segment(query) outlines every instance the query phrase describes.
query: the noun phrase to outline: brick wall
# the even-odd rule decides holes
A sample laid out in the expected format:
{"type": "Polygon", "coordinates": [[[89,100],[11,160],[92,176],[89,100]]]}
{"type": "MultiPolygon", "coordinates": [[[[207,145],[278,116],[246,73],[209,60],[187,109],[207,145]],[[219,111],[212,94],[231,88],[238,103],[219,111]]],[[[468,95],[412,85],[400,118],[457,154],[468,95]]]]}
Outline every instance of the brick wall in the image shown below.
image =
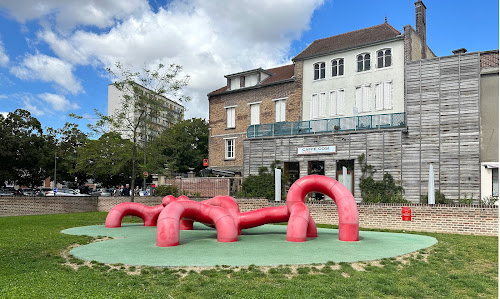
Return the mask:
{"type": "MultiPolygon", "coordinates": [[[[358,204],[358,208],[360,227],[367,228],[446,233],[481,235],[490,236],[498,236],[498,229],[499,211],[498,206],[490,207],[479,206],[441,205],[432,206],[419,204],[358,204]],[[411,207],[412,221],[402,221],[402,207],[411,207]]],[[[129,197],[71,198],[48,198],[0,197],[0,216],[34,215],[98,211],[107,212],[118,203],[131,201],[129,197]]],[[[306,203],[316,223],[338,225],[338,215],[336,205],[330,201],[324,202],[312,202],[306,203]]],[[[285,201],[279,202],[269,201],[265,199],[237,199],[241,213],[267,207],[286,205],[285,201]]],[[[136,197],[134,201],[150,206],[161,204],[162,197],[136,197]]]]}

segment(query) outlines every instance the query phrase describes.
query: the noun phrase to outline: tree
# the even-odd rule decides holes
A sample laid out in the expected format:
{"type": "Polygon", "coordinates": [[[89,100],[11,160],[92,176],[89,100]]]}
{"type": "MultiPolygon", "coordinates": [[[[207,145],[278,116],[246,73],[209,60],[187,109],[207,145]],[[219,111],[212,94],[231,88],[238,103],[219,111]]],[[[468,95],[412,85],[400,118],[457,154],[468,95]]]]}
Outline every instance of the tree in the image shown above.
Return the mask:
{"type": "Polygon", "coordinates": [[[185,120],[178,123],[162,132],[158,138],[150,145],[150,156],[155,159],[149,159],[148,168],[157,173],[161,173],[165,165],[173,172],[187,172],[191,167],[196,171],[203,169],[203,159],[208,157],[208,124],[204,119],[197,118],[185,120]]]}
{"type": "MultiPolygon", "coordinates": [[[[120,106],[114,111],[113,115],[105,115],[96,110],[95,113],[98,119],[95,125],[89,125],[90,128],[96,132],[102,133],[106,131],[113,132],[121,132],[123,136],[127,136],[132,141],[131,182],[131,189],[134,189],[135,184],[135,180],[137,169],[137,155],[139,146],[145,142],[148,138],[155,134],[147,134],[153,130],[153,120],[161,113],[168,113],[169,111],[165,106],[165,97],[175,98],[181,101],[188,101],[189,97],[178,94],[188,84],[189,76],[179,77],[182,67],[178,65],[172,64],[167,67],[160,63],[157,68],[151,70],[144,66],[141,72],[133,72],[127,69],[118,62],[115,64],[116,72],[109,68],[107,70],[114,79],[113,86],[121,93],[120,106]]],[[[71,116],[81,118],[74,115],[71,116]]]]}
{"type": "Polygon", "coordinates": [[[47,131],[47,137],[51,140],[54,145],[54,151],[50,151],[57,156],[57,176],[59,181],[69,181],[73,182],[75,178],[78,179],[74,182],[78,185],[81,185],[85,183],[88,177],[85,173],[81,172],[75,170],[77,157],[78,148],[86,144],[88,141],[87,135],[78,129],[78,125],[71,123],[65,123],[64,127],[60,129],[55,129],[49,128],[47,131]]]}
{"type": "Polygon", "coordinates": [[[132,142],[126,139],[122,139],[119,133],[115,132],[111,132],[103,135],[97,140],[90,140],[85,144],[78,148],[76,163],[74,171],[79,173],[83,173],[90,177],[92,177],[99,182],[106,186],[113,186],[120,185],[131,180],[130,176],[132,165],[132,161],[131,150],[133,146],[132,142]]]}
{"type": "Polygon", "coordinates": [[[40,122],[27,111],[22,109],[18,109],[9,113],[6,118],[0,115],[0,182],[12,181],[20,185],[33,186],[38,186],[47,175],[47,170],[50,166],[50,161],[53,161],[48,154],[52,145],[50,141],[43,134],[40,122]]]}

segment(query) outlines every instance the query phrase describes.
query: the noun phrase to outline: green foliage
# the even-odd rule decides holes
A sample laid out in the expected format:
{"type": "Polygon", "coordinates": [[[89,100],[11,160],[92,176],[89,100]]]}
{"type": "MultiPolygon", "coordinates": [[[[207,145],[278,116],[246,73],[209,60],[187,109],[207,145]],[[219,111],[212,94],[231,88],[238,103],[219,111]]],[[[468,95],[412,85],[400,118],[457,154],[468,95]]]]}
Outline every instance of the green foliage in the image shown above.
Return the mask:
{"type": "MultiPolygon", "coordinates": [[[[446,196],[438,190],[436,190],[435,193],[435,203],[438,204],[448,204],[452,203],[452,200],[446,198],[446,196]]],[[[420,203],[427,204],[428,202],[428,194],[422,194],[420,197],[420,203]]]]}
{"type": "Polygon", "coordinates": [[[148,170],[157,173],[163,173],[166,165],[169,172],[177,172],[186,173],[192,167],[196,173],[203,168],[203,159],[208,157],[208,124],[205,119],[197,118],[184,120],[167,129],[161,133],[159,137],[150,144],[149,148],[150,152],[148,162],[148,170]]]}
{"type": "Polygon", "coordinates": [[[48,176],[48,170],[54,163],[54,143],[48,136],[44,136],[40,122],[27,111],[21,109],[17,109],[6,116],[0,115],[0,187],[6,181],[11,181],[21,185],[32,186],[38,186],[42,180],[48,176]]]}
{"type": "Polygon", "coordinates": [[[474,196],[473,192],[470,196],[470,198],[466,192],[463,196],[464,197],[460,196],[458,199],[458,203],[460,204],[467,205],[472,205],[474,201],[474,196]]]}
{"type": "Polygon", "coordinates": [[[172,195],[176,197],[180,196],[179,195],[179,191],[178,188],[174,185],[161,185],[156,187],[155,194],[157,196],[163,196],[172,195]]]}
{"type": "Polygon", "coordinates": [[[377,203],[409,203],[403,196],[404,191],[403,187],[396,184],[391,174],[385,173],[382,181],[376,181],[372,178],[375,171],[372,166],[367,164],[365,158],[364,153],[358,157],[359,164],[360,162],[362,174],[359,186],[361,190],[361,194],[364,202],[377,203]]]}
{"type": "Polygon", "coordinates": [[[485,205],[494,205],[498,200],[498,196],[486,196],[481,199],[481,203],[485,205]]]}
{"type": "MultiPolygon", "coordinates": [[[[246,178],[245,179],[242,184],[242,189],[237,195],[237,197],[262,197],[271,200],[275,200],[275,184],[274,171],[271,173],[269,173],[267,167],[259,167],[259,175],[251,175],[246,178]]],[[[287,180],[282,172],[281,182],[282,189],[281,196],[282,200],[286,199],[285,184],[287,180]]],[[[271,169],[274,169],[278,161],[271,165],[271,169]]]]}

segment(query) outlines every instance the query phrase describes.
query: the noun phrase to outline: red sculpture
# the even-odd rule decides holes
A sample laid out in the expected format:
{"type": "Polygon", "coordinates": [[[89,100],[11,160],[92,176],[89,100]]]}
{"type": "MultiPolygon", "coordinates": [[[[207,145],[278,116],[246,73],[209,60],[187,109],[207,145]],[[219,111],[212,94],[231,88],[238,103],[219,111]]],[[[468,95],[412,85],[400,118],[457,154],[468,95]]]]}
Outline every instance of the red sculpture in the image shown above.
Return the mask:
{"type": "Polygon", "coordinates": [[[357,207],[353,195],[341,184],[335,180],[328,177],[317,175],[309,175],[298,180],[292,185],[288,193],[286,206],[264,208],[252,211],[241,213],[235,199],[229,196],[219,196],[200,202],[192,201],[185,196],[176,197],[169,195],[164,198],[161,205],[154,207],[149,207],[136,203],[123,203],[116,206],[110,211],[106,220],[106,227],[119,227],[124,215],[133,215],[143,218],[145,226],[153,226],[157,223],[157,247],[178,246],[180,230],[193,230],[193,221],[197,221],[216,228],[218,242],[234,242],[241,233],[241,229],[246,229],[270,223],[288,222],[287,231],[287,241],[296,242],[304,242],[308,238],[317,237],[317,228],[304,201],[305,196],[310,192],[320,192],[332,198],[337,205],[339,216],[339,241],[359,241],[359,225],[357,207]]]}

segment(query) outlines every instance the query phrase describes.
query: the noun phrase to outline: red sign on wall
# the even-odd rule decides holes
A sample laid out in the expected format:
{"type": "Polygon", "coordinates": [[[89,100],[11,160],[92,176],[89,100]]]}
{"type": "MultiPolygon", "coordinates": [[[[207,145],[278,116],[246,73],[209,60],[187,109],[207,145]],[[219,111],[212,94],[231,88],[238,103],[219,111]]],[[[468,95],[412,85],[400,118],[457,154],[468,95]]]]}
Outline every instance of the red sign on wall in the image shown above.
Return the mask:
{"type": "Polygon", "coordinates": [[[405,221],[411,221],[411,208],[409,207],[402,207],[402,220],[405,221]]]}
{"type": "Polygon", "coordinates": [[[203,159],[203,166],[206,166],[204,167],[208,166],[208,159],[203,159]]]}

